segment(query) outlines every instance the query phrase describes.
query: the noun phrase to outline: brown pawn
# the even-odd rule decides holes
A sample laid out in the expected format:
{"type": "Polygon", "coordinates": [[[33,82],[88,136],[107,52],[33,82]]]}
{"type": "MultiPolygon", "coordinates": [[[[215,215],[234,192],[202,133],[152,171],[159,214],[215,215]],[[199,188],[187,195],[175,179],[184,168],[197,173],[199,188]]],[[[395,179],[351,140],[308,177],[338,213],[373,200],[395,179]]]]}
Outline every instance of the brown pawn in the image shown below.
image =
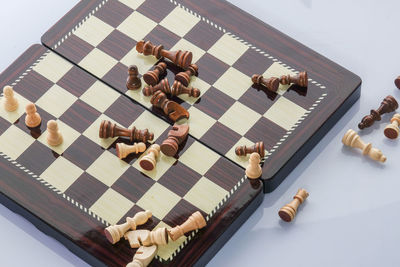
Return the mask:
{"type": "Polygon", "coordinates": [[[139,164],[144,170],[149,171],[153,170],[154,169],[156,165],[157,159],[159,157],[160,147],[158,144],[154,144],[152,145],[151,145],[147,152],[147,154],[140,160],[139,164]]]}
{"type": "Polygon", "coordinates": [[[157,84],[158,84],[160,75],[161,75],[164,73],[165,73],[167,66],[165,62],[159,62],[154,68],[153,70],[149,71],[143,75],[143,78],[145,82],[149,85],[154,86],[157,84]]]}
{"type": "Polygon", "coordinates": [[[202,214],[198,211],[197,211],[191,215],[184,223],[173,228],[168,230],[168,233],[170,237],[174,242],[186,233],[195,230],[200,229],[206,226],[206,222],[202,214]]]}
{"type": "Polygon", "coordinates": [[[191,87],[189,88],[185,86],[180,82],[176,80],[175,80],[172,86],[171,95],[173,96],[177,96],[183,94],[187,94],[191,97],[195,97],[196,98],[200,96],[200,90],[196,88],[191,87]]]}
{"type": "Polygon", "coordinates": [[[400,76],[398,76],[395,80],[394,82],[397,88],[400,89],[400,76]]]}
{"type": "Polygon", "coordinates": [[[288,204],[284,206],[280,209],[278,213],[282,220],[289,222],[293,220],[296,215],[299,205],[302,204],[309,195],[307,191],[304,189],[299,189],[296,195],[294,196],[292,201],[288,204]]]}
{"type": "Polygon", "coordinates": [[[191,76],[198,76],[198,66],[195,64],[191,64],[186,71],[180,72],[175,76],[175,80],[176,80],[180,82],[185,86],[188,86],[190,82],[191,76]]]}
{"type": "Polygon", "coordinates": [[[381,119],[381,115],[395,111],[398,107],[398,103],[397,102],[393,96],[389,95],[382,101],[380,107],[376,110],[372,110],[370,111],[370,115],[365,116],[358,125],[359,129],[363,129],[372,126],[375,121],[380,121],[381,119]]]}
{"type": "Polygon", "coordinates": [[[267,89],[273,92],[275,92],[278,90],[279,86],[279,78],[273,77],[267,79],[262,76],[262,75],[261,75],[256,74],[252,75],[252,81],[254,84],[261,85],[265,86],[267,89]]]}
{"type": "Polygon", "coordinates": [[[289,75],[282,75],[280,78],[280,82],[282,85],[293,84],[299,85],[301,87],[307,87],[308,85],[308,76],[306,71],[304,71],[294,76],[289,75]]]}
{"type": "Polygon", "coordinates": [[[147,56],[148,55],[152,55],[159,59],[162,57],[164,57],[170,60],[175,64],[178,66],[184,68],[182,69],[187,69],[191,63],[193,57],[192,52],[184,51],[180,50],[176,51],[171,51],[165,50],[163,46],[162,45],[154,46],[150,41],[146,41],[142,40],[138,42],[136,46],[136,50],[140,53],[142,53],[147,56]]]}
{"type": "Polygon", "coordinates": [[[166,78],[162,79],[157,85],[153,86],[148,86],[144,87],[142,91],[145,96],[149,96],[154,94],[155,92],[160,91],[161,91],[167,94],[170,94],[171,90],[168,79],[166,78]]]}
{"type": "Polygon", "coordinates": [[[129,90],[136,90],[140,88],[141,86],[141,81],[139,77],[138,76],[138,69],[136,65],[130,65],[128,69],[128,76],[126,85],[129,90]]]}
{"type": "Polygon", "coordinates": [[[390,122],[392,122],[384,128],[384,133],[387,138],[394,139],[398,138],[399,133],[400,131],[399,127],[400,123],[400,114],[397,113],[396,115],[395,113],[390,122]]]}
{"type": "Polygon", "coordinates": [[[150,132],[149,131],[148,129],[140,130],[135,127],[132,127],[132,129],[127,129],[119,126],[115,123],[113,123],[107,120],[103,120],[101,123],[99,131],[99,137],[102,138],[109,138],[120,137],[129,137],[131,142],[135,141],[139,141],[143,142],[152,141],[154,138],[154,134],[150,132]]]}
{"type": "Polygon", "coordinates": [[[265,155],[265,149],[263,141],[261,141],[254,144],[254,145],[250,147],[244,146],[237,146],[235,149],[235,151],[236,155],[241,156],[245,156],[254,152],[258,153],[262,159],[265,155]]]}
{"type": "Polygon", "coordinates": [[[184,118],[189,119],[190,114],[189,114],[187,110],[174,101],[168,99],[164,92],[160,91],[156,91],[158,92],[155,92],[150,101],[152,105],[158,108],[161,108],[165,114],[166,115],[174,122],[184,118]]]}
{"type": "Polygon", "coordinates": [[[168,135],[167,139],[163,141],[161,145],[161,149],[162,153],[166,155],[171,157],[175,155],[177,153],[179,146],[187,137],[189,130],[189,125],[178,125],[176,123],[168,133],[168,135]]]}

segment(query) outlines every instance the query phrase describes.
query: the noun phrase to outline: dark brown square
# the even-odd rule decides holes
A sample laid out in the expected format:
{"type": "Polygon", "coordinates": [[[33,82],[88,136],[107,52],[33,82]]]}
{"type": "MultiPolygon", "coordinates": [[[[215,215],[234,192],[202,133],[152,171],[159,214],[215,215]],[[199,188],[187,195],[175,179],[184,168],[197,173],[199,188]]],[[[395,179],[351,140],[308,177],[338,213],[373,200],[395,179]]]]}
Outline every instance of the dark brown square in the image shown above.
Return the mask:
{"type": "Polygon", "coordinates": [[[96,47],[112,57],[120,61],[130,50],[134,49],[135,45],[136,45],[136,41],[135,41],[124,34],[117,30],[115,30],[105,38],[105,39],[96,47]]]}
{"type": "Polygon", "coordinates": [[[215,28],[210,26],[210,25],[203,21],[199,21],[184,37],[184,38],[199,47],[206,51],[207,51],[222,37],[223,33],[223,32],[215,28]]]}
{"type": "MultiPolygon", "coordinates": [[[[153,215],[145,224],[137,226],[137,229],[145,229],[150,231],[154,229],[160,222],[160,219],[159,219],[153,215]]],[[[140,207],[141,206],[135,205],[120,219],[120,220],[117,224],[125,223],[127,217],[134,217],[136,213],[143,211],[145,210],[140,207]]]]}
{"type": "Polygon", "coordinates": [[[144,108],[137,104],[133,102],[125,96],[121,95],[104,113],[112,119],[120,123],[126,127],[130,126],[141,114],[145,111],[144,108]]]}
{"type": "MultiPolygon", "coordinates": [[[[173,227],[180,225],[186,221],[194,212],[199,211],[201,212],[204,217],[204,219],[207,215],[207,214],[184,199],[181,199],[169,213],[164,217],[163,222],[164,222],[170,226],[173,227]]],[[[191,233],[186,233],[189,234],[191,233]]]]}
{"type": "Polygon", "coordinates": [[[249,49],[234,63],[233,67],[247,75],[251,77],[254,74],[260,74],[262,75],[273,63],[273,61],[267,57],[257,52],[253,49],[249,49]]]}
{"type": "Polygon", "coordinates": [[[207,53],[206,53],[197,61],[196,65],[197,63],[199,70],[199,78],[200,78],[211,85],[212,85],[227,71],[229,67],[230,66],[225,63],[221,61],[213,56],[207,53]]]}
{"type": "Polygon", "coordinates": [[[212,87],[195,103],[195,107],[204,112],[213,118],[217,120],[234,104],[235,100],[229,96],[217,89],[212,87]]]}
{"type": "Polygon", "coordinates": [[[1,117],[0,118],[0,135],[2,135],[11,125],[12,124],[1,117]]]}
{"type": "Polygon", "coordinates": [[[200,140],[220,153],[224,155],[238,142],[242,135],[240,135],[224,125],[217,121],[202,137],[200,140]]]}
{"type": "Polygon", "coordinates": [[[229,192],[233,188],[244,175],[243,170],[239,167],[226,159],[221,157],[207,172],[204,176],[216,184],[220,186],[229,192]]]}
{"type": "Polygon", "coordinates": [[[34,128],[28,128],[25,123],[26,113],[24,113],[20,119],[15,123],[16,126],[25,132],[29,134],[34,138],[37,139],[47,128],[47,122],[50,120],[55,120],[56,118],[42,109],[38,106],[36,106],[37,110],[41,117],[41,124],[38,126],[34,128]]]}
{"type": "Polygon", "coordinates": [[[150,0],[146,0],[137,10],[137,11],[156,22],[159,23],[176,7],[168,1],[150,0]]]}
{"type": "Polygon", "coordinates": [[[283,95],[286,98],[290,100],[303,108],[307,110],[315,103],[322,94],[322,90],[314,85],[310,83],[308,87],[308,88],[301,87],[296,85],[291,85],[288,89],[283,95]]]}
{"type": "Polygon", "coordinates": [[[275,101],[277,101],[280,96],[276,93],[268,90],[264,87],[260,85],[254,85],[249,89],[240,97],[239,102],[240,102],[248,107],[253,110],[259,113],[259,114],[263,114],[272,106],[275,101]]]}
{"type": "Polygon", "coordinates": [[[180,39],[180,37],[167,29],[159,25],[157,25],[143,40],[150,41],[155,45],[163,45],[165,49],[171,49],[180,39]]]}
{"type": "Polygon", "coordinates": [[[79,97],[85,92],[96,82],[96,78],[95,78],[89,74],[78,67],[77,66],[73,66],[73,67],[68,73],[64,75],[64,77],[57,82],[57,84],[69,92],[73,94],[78,97],[79,97]]]}
{"type": "Polygon", "coordinates": [[[58,46],[55,50],[59,53],[64,57],[67,58],[73,62],[77,64],[78,63],[91,52],[94,48],[92,45],[73,34],[67,38],[62,45],[58,46]]]}
{"type": "Polygon", "coordinates": [[[271,149],[281,138],[282,136],[286,134],[286,130],[264,117],[261,117],[245,135],[246,138],[255,143],[256,142],[263,141],[267,150],[271,149]]]}
{"type": "Polygon", "coordinates": [[[82,101],[83,100],[78,99],[59,119],[64,122],[79,132],[82,133],[99,117],[101,113],[99,112],[91,106],[82,101]]]}
{"type": "Polygon", "coordinates": [[[126,86],[127,76],[128,78],[128,72],[127,74],[128,69],[126,66],[119,62],[102,78],[104,81],[106,83],[117,90],[122,93],[124,93],[128,90],[126,86]]]}
{"type": "Polygon", "coordinates": [[[37,175],[41,175],[56,159],[58,156],[52,152],[52,150],[43,144],[38,141],[34,141],[32,145],[25,150],[19,157],[16,161],[33,172],[37,175]]]}
{"type": "Polygon", "coordinates": [[[133,13],[133,9],[129,7],[118,1],[108,1],[106,4],[95,13],[95,16],[113,27],[116,28],[132,13],[133,13]]]}
{"type": "Polygon", "coordinates": [[[103,148],[83,135],[81,135],[63,154],[64,157],[85,171],[103,152],[103,148]]]}
{"type": "Polygon", "coordinates": [[[27,99],[32,102],[35,102],[46,92],[55,84],[43,76],[33,70],[27,75],[19,82],[13,87],[15,91],[23,96],[27,99]]]}

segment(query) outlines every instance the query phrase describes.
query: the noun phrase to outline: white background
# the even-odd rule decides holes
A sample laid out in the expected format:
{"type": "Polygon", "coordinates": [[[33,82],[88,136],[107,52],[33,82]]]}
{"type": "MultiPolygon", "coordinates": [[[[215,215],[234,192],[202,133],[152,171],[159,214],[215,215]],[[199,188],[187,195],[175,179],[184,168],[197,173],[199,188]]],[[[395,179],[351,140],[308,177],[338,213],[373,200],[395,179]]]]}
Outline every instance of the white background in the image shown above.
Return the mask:
{"type": "MultiPolygon", "coordinates": [[[[394,78],[400,74],[400,60],[399,1],[373,1],[283,0],[277,1],[231,0],[232,3],[359,75],[363,81],[361,98],[274,192],[265,196],[264,202],[258,209],[211,261],[210,266],[400,266],[400,260],[400,167],[400,146],[398,141],[388,141],[383,135],[383,130],[390,116],[385,116],[382,122],[363,132],[363,139],[381,149],[389,160],[384,164],[379,164],[361,156],[359,152],[341,147],[341,138],[348,128],[356,129],[358,121],[373,108],[377,108],[384,97],[390,93],[400,100],[400,92],[393,84],[394,78]],[[310,196],[300,209],[294,223],[283,223],[276,214],[279,208],[290,200],[300,186],[309,190],[310,196]]],[[[8,66],[33,43],[39,43],[41,35],[78,2],[74,0],[52,1],[48,0],[34,1],[25,0],[13,1],[2,0],[0,12],[0,59],[0,72],[8,66]]],[[[59,243],[39,231],[23,218],[0,206],[0,266],[85,266],[84,262],[75,256],[59,243]]]]}

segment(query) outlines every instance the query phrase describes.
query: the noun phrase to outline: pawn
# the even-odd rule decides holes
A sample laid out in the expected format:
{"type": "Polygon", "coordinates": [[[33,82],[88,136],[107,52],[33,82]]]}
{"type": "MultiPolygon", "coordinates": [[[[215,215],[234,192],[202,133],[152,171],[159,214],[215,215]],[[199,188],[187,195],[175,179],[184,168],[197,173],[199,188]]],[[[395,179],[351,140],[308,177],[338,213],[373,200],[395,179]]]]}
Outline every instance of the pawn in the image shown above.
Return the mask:
{"type": "Polygon", "coordinates": [[[63,141],[63,138],[60,131],[59,131],[57,122],[53,120],[49,120],[47,124],[47,143],[52,146],[56,146],[60,145],[63,141]]]}
{"type": "Polygon", "coordinates": [[[398,76],[395,80],[394,82],[397,88],[400,89],[400,76],[398,76]]]}
{"type": "Polygon", "coordinates": [[[263,158],[265,155],[265,150],[264,143],[265,142],[261,141],[254,144],[254,145],[250,147],[244,146],[237,146],[235,149],[235,151],[236,155],[240,156],[244,156],[251,153],[256,152],[261,156],[259,157],[263,158]]]}
{"type": "Polygon", "coordinates": [[[167,66],[165,62],[159,62],[154,68],[153,70],[149,71],[143,75],[143,78],[145,82],[149,85],[154,86],[157,84],[158,84],[160,75],[161,75],[164,73],[165,73],[167,66]]]}
{"type": "Polygon", "coordinates": [[[371,143],[366,144],[362,141],[360,137],[354,130],[350,129],[349,129],[343,137],[342,139],[342,143],[347,146],[355,148],[358,148],[362,150],[363,155],[367,155],[372,159],[377,161],[384,162],[386,161],[386,157],[383,154],[379,149],[373,148],[371,143]]]}
{"type": "Polygon", "coordinates": [[[246,171],[245,171],[247,178],[251,179],[255,179],[259,178],[262,174],[262,169],[260,165],[260,156],[257,152],[253,152],[250,156],[249,160],[249,164],[246,168],[246,171]]]}
{"type": "Polygon", "coordinates": [[[200,229],[206,226],[206,222],[202,214],[198,211],[197,211],[191,215],[184,223],[173,228],[168,230],[168,233],[170,237],[174,242],[186,233],[195,230],[200,229]]]}
{"type": "Polygon", "coordinates": [[[299,205],[302,204],[309,195],[307,191],[304,189],[299,189],[296,195],[294,196],[292,201],[288,204],[284,206],[280,209],[278,213],[282,220],[289,222],[293,220],[296,215],[299,205]]]}
{"type": "Polygon", "coordinates": [[[153,245],[151,246],[143,246],[139,247],[134,256],[132,262],[128,263],[125,267],[147,267],[151,262],[157,253],[157,245],[153,245]]]}
{"type": "Polygon", "coordinates": [[[195,97],[196,98],[200,96],[200,90],[196,88],[191,87],[187,87],[185,86],[180,82],[176,80],[175,80],[172,86],[171,91],[171,95],[176,96],[183,94],[187,94],[191,97],[195,97]]]}
{"type": "Polygon", "coordinates": [[[137,143],[134,143],[134,145],[128,145],[124,143],[117,143],[116,146],[116,150],[117,156],[121,159],[125,158],[126,157],[130,154],[133,153],[137,154],[145,151],[146,150],[146,146],[145,143],[141,142],[137,143]]]}
{"type": "Polygon", "coordinates": [[[398,138],[399,132],[400,118],[400,114],[398,113],[394,115],[391,120],[391,124],[387,125],[384,130],[384,133],[387,138],[394,139],[398,138]]]}
{"type": "Polygon", "coordinates": [[[160,146],[157,144],[152,144],[148,150],[147,155],[146,155],[141,159],[139,163],[142,168],[147,171],[150,171],[154,169],[156,165],[157,158],[159,157],[160,151],[160,146]]]}
{"type": "Polygon", "coordinates": [[[252,77],[252,81],[254,84],[261,85],[265,86],[267,89],[273,92],[275,92],[278,90],[279,86],[279,78],[273,77],[267,79],[262,76],[263,75],[254,74],[252,77]]]}
{"type": "Polygon", "coordinates": [[[4,96],[4,107],[6,111],[11,112],[17,110],[18,106],[18,101],[15,96],[13,88],[10,86],[5,86],[3,90],[4,96]]]}
{"type": "Polygon", "coordinates": [[[141,81],[139,77],[138,76],[138,69],[136,65],[130,65],[128,69],[128,76],[126,85],[129,90],[136,90],[140,88],[141,86],[141,81]]]}
{"type": "Polygon", "coordinates": [[[41,123],[41,118],[37,111],[35,104],[31,103],[29,103],[28,105],[27,103],[25,110],[26,111],[25,124],[28,126],[26,127],[34,128],[40,125],[41,123]]]}
{"type": "Polygon", "coordinates": [[[280,78],[280,82],[282,85],[295,84],[301,87],[307,87],[308,85],[308,76],[306,71],[304,71],[294,76],[289,75],[282,75],[280,78]]]}
{"type": "Polygon", "coordinates": [[[175,80],[180,82],[185,86],[187,87],[188,86],[190,82],[191,76],[198,76],[198,66],[195,64],[191,64],[186,71],[181,72],[179,73],[175,76],[175,80]]]}

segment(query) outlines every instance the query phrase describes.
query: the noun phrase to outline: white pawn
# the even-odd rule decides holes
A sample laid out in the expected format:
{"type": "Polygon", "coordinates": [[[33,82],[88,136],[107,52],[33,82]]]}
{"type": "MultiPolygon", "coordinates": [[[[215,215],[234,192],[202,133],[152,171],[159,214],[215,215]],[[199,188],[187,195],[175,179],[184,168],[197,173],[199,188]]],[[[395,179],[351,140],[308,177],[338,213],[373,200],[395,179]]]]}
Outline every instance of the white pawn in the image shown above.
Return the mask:
{"type": "Polygon", "coordinates": [[[117,156],[121,159],[125,158],[126,157],[130,154],[133,153],[137,154],[145,151],[146,150],[146,146],[145,143],[141,142],[137,143],[134,143],[134,145],[129,145],[122,143],[118,143],[116,144],[116,148],[117,156]]]}
{"type": "Polygon", "coordinates": [[[147,171],[152,171],[156,166],[158,156],[159,158],[160,150],[160,146],[157,144],[152,144],[148,150],[147,155],[143,156],[139,163],[142,168],[147,171]]]}
{"type": "Polygon", "coordinates": [[[29,103],[28,105],[27,103],[25,110],[26,112],[25,123],[28,127],[33,128],[34,128],[40,125],[41,121],[41,118],[37,111],[36,107],[34,103],[29,103]]]}
{"type": "Polygon", "coordinates": [[[249,164],[246,168],[246,171],[245,171],[247,178],[251,179],[255,179],[259,178],[262,174],[262,170],[260,164],[260,160],[261,162],[260,156],[257,152],[253,152],[250,156],[249,160],[249,164]]]}
{"type": "Polygon", "coordinates": [[[4,107],[6,111],[11,112],[17,110],[18,106],[18,101],[15,97],[13,88],[10,86],[5,86],[3,90],[4,96],[4,107]]]}
{"type": "Polygon", "coordinates": [[[49,120],[47,124],[47,132],[48,130],[47,137],[47,143],[52,146],[56,146],[60,145],[63,141],[63,138],[60,131],[59,131],[57,122],[53,120],[49,120]]]}

